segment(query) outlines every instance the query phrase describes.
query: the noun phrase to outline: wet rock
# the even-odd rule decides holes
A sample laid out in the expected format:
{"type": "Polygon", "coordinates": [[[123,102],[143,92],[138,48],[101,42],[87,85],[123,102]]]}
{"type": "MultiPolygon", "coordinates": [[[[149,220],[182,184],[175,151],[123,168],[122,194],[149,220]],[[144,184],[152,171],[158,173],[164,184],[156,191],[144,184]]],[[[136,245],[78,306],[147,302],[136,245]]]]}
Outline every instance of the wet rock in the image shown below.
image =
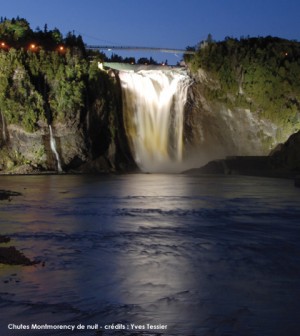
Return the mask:
{"type": "Polygon", "coordinates": [[[199,173],[212,174],[240,175],[261,176],[273,176],[271,161],[269,157],[265,156],[235,156],[231,157],[227,157],[226,159],[212,161],[200,168],[187,171],[186,173],[193,174],[199,173]]]}
{"type": "Polygon", "coordinates": [[[224,160],[213,160],[215,161],[211,161],[204,166],[200,168],[191,169],[185,172],[186,173],[191,174],[193,174],[191,175],[200,173],[203,174],[225,174],[224,160]]]}
{"type": "Polygon", "coordinates": [[[296,133],[291,135],[287,141],[283,145],[279,146],[275,152],[271,154],[272,161],[274,166],[295,173],[294,175],[300,172],[300,150],[299,152],[300,144],[300,130],[296,133]]]}
{"type": "MultiPolygon", "coordinates": [[[[39,263],[40,262],[36,262],[32,261],[19,251],[13,246],[9,246],[11,247],[0,247],[0,264],[15,265],[23,265],[27,266],[32,265],[39,263]]],[[[9,237],[2,235],[0,235],[0,243],[6,243],[10,242],[11,239],[9,237]]]]}
{"type": "Polygon", "coordinates": [[[0,190],[0,200],[11,200],[11,197],[14,196],[18,196],[22,195],[21,193],[12,191],[4,190],[0,190]]]}
{"type": "Polygon", "coordinates": [[[0,247],[0,264],[17,265],[23,265],[27,266],[37,264],[37,262],[34,262],[29,259],[22,253],[12,246],[8,247],[0,247]]]}
{"type": "Polygon", "coordinates": [[[6,236],[0,235],[0,243],[6,243],[10,241],[10,238],[6,236]]]}
{"type": "Polygon", "coordinates": [[[205,173],[214,174],[240,175],[259,176],[273,177],[290,178],[295,179],[295,185],[300,186],[299,176],[300,172],[300,131],[292,135],[285,143],[278,146],[271,152],[269,156],[232,156],[225,159],[212,161],[198,169],[194,169],[184,172],[191,174],[205,173]]]}

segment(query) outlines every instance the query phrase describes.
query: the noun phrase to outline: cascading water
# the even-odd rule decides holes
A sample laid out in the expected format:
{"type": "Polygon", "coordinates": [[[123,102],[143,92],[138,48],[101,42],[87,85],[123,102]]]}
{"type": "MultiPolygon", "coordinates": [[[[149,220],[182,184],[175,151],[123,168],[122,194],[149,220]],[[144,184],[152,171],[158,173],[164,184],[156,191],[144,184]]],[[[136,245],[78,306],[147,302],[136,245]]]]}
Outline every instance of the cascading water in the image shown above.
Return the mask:
{"type": "Polygon", "coordinates": [[[2,111],[1,110],[1,114],[2,130],[2,138],[5,143],[6,140],[6,136],[5,121],[4,116],[2,111]]]}
{"type": "Polygon", "coordinates": [[[181,170],[181,164],[183,156],[183,114],[187,96],[187,91],[191,81],[185,70],[181,69],[173,69],[167,68],[163,70],[120,71],[119,76],[122,85],[123,101],[123,109],[126,131],[134,153],[135,160],[142,171],[153,172],[177,172],[181,170]]]}
{"type": "Polygon", "coordinates": [[[56,148],[56,142],[54,137],[53,136],[52,128],[50,124],[49,126],[50,140],[50,146],[52,151],[55,156],[57,162],[57,166],[58,172],[62,172],[64,170],[62,170],[60,158],[56,148]]]}

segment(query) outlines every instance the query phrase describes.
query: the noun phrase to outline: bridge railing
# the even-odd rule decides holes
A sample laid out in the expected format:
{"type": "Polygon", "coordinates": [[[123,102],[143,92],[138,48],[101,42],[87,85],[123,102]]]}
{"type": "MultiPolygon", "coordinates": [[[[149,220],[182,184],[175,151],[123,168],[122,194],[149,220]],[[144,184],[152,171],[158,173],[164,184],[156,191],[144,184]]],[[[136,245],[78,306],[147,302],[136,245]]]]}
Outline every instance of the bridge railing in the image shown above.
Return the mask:
{"type": "Polygon", "coordinates": [[[150,51],[163,52],[167,53],[182,54],[195,54],[195,51],[190,50],[178,49],[164,48],[154,47],[150,47],[130,46],[117,46],[97,45],[86,45],[86,48],[92,50],[104,50],[108,51],[115,50],[131,50],[150,51]]]}

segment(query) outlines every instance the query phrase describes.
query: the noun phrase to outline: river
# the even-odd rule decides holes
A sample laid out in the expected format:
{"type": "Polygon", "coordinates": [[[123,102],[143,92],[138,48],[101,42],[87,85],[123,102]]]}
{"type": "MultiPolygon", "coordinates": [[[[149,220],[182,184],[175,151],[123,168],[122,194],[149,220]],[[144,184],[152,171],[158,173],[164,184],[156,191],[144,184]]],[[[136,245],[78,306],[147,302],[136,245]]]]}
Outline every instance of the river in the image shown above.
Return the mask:
{"type": "Polygon", "coordinates": [[[0,176],[0,189],[22,192],[21,196],[13,197],[11,201],[0,201],[0,233],[10,236],[12,240],[7,246],[14,245],[28,257],[41,263],[34,266],[0,266],[0,335],[111,335],[242,336],[268,336],[299,335],[300,287],[300,189],[293,187],[293,181],[277,179],[252,177],[199,175],[132,174],[128,175],[69,176],[65,175],[39,176],[0,176]],[[74,326],[75,331],[49,330],[47,326],[74,326]],[[32,330],[34,325],[41,329],[32,330]]]}

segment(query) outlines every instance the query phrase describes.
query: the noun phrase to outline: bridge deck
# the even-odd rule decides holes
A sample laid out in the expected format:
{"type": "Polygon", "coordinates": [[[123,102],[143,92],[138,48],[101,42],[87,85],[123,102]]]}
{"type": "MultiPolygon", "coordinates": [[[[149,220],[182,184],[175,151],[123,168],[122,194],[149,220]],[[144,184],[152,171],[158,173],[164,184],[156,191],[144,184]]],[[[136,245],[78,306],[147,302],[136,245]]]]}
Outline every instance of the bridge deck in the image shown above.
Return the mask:
{"type": "Polygon", "coordinates": [[[108,51],[115,50],[132,50],[149,51],[153,51],[180,54],[195,54],[195,51],[180,49],[162,48],[152,47],[148,47],[128,46],[110,46],[92,45],[87,45],[86,48],[92,50],[104,50],[108,51]]]}

